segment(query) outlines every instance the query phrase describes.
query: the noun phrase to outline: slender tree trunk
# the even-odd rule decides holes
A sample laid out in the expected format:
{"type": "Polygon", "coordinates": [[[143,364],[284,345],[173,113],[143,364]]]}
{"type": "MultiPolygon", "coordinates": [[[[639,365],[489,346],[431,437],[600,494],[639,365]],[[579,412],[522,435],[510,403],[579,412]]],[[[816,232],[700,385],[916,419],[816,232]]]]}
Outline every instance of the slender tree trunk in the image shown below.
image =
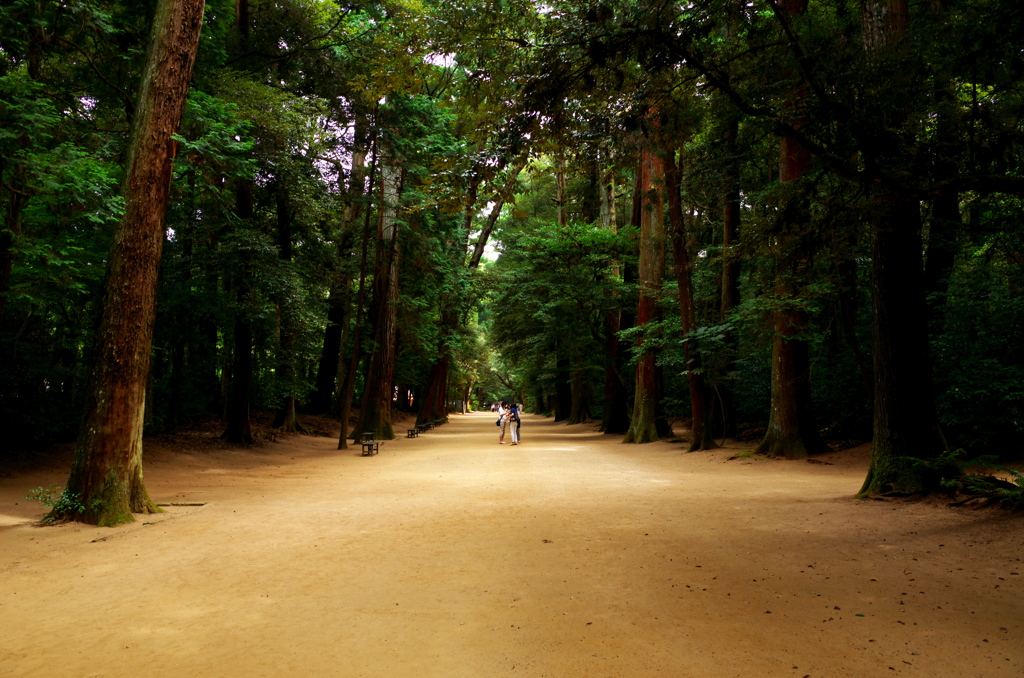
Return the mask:
{"type": "MultiPolygon", "coordinates": [[[[771,407],[767,433],[756,450],[775,456],[803,458],[826,449],[815,426],[811,399],[809,346],[803,336],[809,324],[805,310],[790,304],[775,311],[771,391],[771,407]]],[[[787,260],[779,265],[776,280],[779,298],[784,299],[798,295],[811,258],[806,239],[807,211],[803,203],[807,199],[802,196],[789,197],[780,237],[789,240],[787,260]]],[[[793,137],[781,136],[779,174],[781,182],[796,182],[811,168],[811,156],[793,137]]],[[[799,102],[805,95],[804,88],[798,88],[797,93],[786,105],[786,113],[797,130],[806,125],[806,120],[798,110],[799,102]]],[[[807,0],[784,0],[779,4],[790,18],[803,14],[807,8],[807,0]]]]}
{"type": "MultiPolygon", "coordinates": [[[[306,431],[297,418],[295,354],[295,326],[294,309],[279,303],[278,310],[280,334],[278,374],[279,382],[284,388],[284,397],[275,419],[274,426],[286,432],[306,431]]],[[[293,216],[287,188],[283,186],[277,190],[278,245],[280,259],[286,263],[292,261],[292,226],[293,216]]]]}
{"type": "Polygon", "coordinates": [[[556,160],[556,192],[557,222],[560,226],[564,227],[568,225],[567,197],[566,187],[565,162],[560,151],[556,160]]]}
{"type": "MultiPolygon", "coordinates": [[[[734,115],[727,121],[724,136],[726,159],[726,191],[724,197],[723,222],[723,247],[722,294],[720,310],[722,323],[728,323],[732,311],[739,306],[740,300],[739,282],[741,269],[740,256],[738,251],[741,216],[739,162],[737,143],[739,125],[738,118],[734,115]]],[[[733,438],[737,435],[735,399],[731,383],[727,380],[717,382],[715,394],[717,398],[709,409],[712,435],[718,434],[723,438],[733,438]]],[[[726,372],[731,373],[737,372],[736,359],[738,352],[738,341],[734,332],[727,329],[723,343],[726,372]]]]}
{"type": "Polygon", "coordinates": [[[349,321],[351,275],[340,274],[334,281],[328,302],[327,325],[325,329],[314,389],[310,397],[307,411],[320,414],[331,412],[336,388],[336,381],[340,371],[343,337],[349,321]]]}
{"type": "Polygon", "coordinates": [[[572,407],[571,370],[571,362],[569,357],[563,353],[569,349],[563,345],[557,348],[556,359],[556,376],[554,406],[554,418],[555,422],[564,421],[568,422],[571,415],[572,407]]]}
{"type": "Polygon", "coordinates": [[[873,411],[874,390],[873,385],[873,377],[868,359],[863,350],[857,333],[857,320],[859,313],[858,286],[858,265],[856,260],[844,255],[836,265],[840,286],[838,294],[844,332],[856,361],[866,401],[869,406],[869,411],[873,411]]]}
{"type": "MultiPolygon", "coordinates": [[[[602,405],[602,420],[600,430],[607,434],[622,434],[629,430],[628,401],[628,391],[621,378],[618,363],[620,351],[619,340],[617,334],[620,328],[621,310],[615,309],[606,312],[604,321],[605,327],[604,339],[605,343],[605,370],[604,391],[602,405]]],[[[601,227],[614,233],[618,232],[617,224],[616,191],[613,171],[609,169],[603,173],[599,185],[599,218],[601,227]]],[[[617,263],[612,266],[611,275],[615,278],[621,277],[621,268],[617,263]]]]}
{"type": "Polygon", "coordinates": [[[469,264],[469,269],[477,269],[489,239],[496,225],[504,204],[514,195],[515,189],[518,184],[518,178],[522,170],[527,165],[528,157],[523,154],[513,165],[503,188],[495,197],[493,207],[474,247],[469,264]]]}
{"type": "Polygon", "coordinates": [[[367,383],[356,433],[372,431],[376,440],[389,440],[395,438],[392,423],[392,378],[394,365],[398,291],[398,217],[402,178],[401,170],[390,163],[394,160],[389,159],[382,170],[382,200],[378,232],[379,254],[375,270],[372,321],[374,332],[374,345],[367,372],[367,383]]]}
{"type": "Polygon", "coordinates": [[[149,372],[157,283],[176,142],[172,139],[180,124],[203,19],[204,0],[160,0],[156,8],[151,39],[134,117],[124,184],[125,210],[112,244],[100,326],[97,332],[97,354],[83,420],[63,501],[50,512],[49,519],[75,519],[103,527],[134,521],[133,512],[151,513],[161,511],[150,499],[142,479],[142,433],[146,379],[149,372]]]}
{"type": "MultiPolygon", "coordinates": [[[[348,368],[344,376],[344,381],[339,390],[340,414],[341,424],[339,438],[338,449],[347,449],[347,440],[349,436],[349,424],[356,372],[359,364],[363,321],[368,257],[368,249],[370,237],[371,211],[368,204],[365,213],[361,247],[360,274],[356,305],[356,319],[348,368]]],[[[375,132],[371,140],[372,157],[368,183],[367,181],[368,200],[372,198],[378,161],[375,132]]]]}
{"type": "Polygon", "coordinates": [[[340,392],[346,370],[342,355],[351,322],[352,286],[353,274],[351,266],[347,264],[353,239],[362,210],[362,197],[365,192],[366,170],[365,164],[370,140],[368,134],[369,118],[362,109],[357,107],[354,132],[355,146],[352,155],[352,165],[347,187],[343,179],[339,179],[340,189],[347,192],[347,203],[343,214],[341,232],[337,245],[336,270],[328,303],[327,320],[314,390],[309,399],[308,410],[315,413],[340,412],[340,392]]]}
{"type": "MultiPolygon", "coordinates": [[[[666,236],[664,217],[664,185],[665,169],[664,162],[646,143],[641,150],[640,162],[639,187],[642,196],[641,217],[639,273],[640,290],[636,325],[641,328],[658,319],[658,301],[664,276],[666,236]]],[[[657,440],[666,434],[667,423],[661,413],[661,381],[654,350],[642,338],[637,341],[638,360],[636,370],[636,387],[630,427],[624,438],[624,443],[645,443],[657,440]]]]}
{"type": "MultiPolygon", "coordinates": [[[[668,199],[668,213],[671,226],[675,273],[677,283],[682,333],[687,335],[696,329],[696,318],[693,295],[692,268],[687,245],[686,224],[680,196],[680,171],[675,159],[675,150],[668,147],[666,154],[666,191],[668,199]]],[[[683,340],[684,360],[686,365],[691,409],[691,438],[688,451],[706,450],[718,447],[711,434],[709,423],[709,391],[704,379],[701,361],[695,339],[688,337],[683,340]]]]}

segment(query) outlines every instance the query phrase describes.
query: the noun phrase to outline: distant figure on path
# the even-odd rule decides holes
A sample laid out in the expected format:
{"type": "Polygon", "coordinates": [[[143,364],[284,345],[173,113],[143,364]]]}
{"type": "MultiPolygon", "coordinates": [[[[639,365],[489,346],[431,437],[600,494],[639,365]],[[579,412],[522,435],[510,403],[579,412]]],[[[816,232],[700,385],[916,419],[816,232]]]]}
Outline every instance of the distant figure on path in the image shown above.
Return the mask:
{"type": "Polygon", "coordinates": [[[504,401],[499,404],[498,410],[499,416],[498,424],[499,422],[499,444],[505,444],[504,438],[509,417],[509,412],[504,401]]]}
{"type": "Polygon", "coordinates": [[[517,405],[513,403],[509,409],[508,424],[510,428],[512,440],[511,445],[519,445],[519,434],[520,418],[517,405]]]}

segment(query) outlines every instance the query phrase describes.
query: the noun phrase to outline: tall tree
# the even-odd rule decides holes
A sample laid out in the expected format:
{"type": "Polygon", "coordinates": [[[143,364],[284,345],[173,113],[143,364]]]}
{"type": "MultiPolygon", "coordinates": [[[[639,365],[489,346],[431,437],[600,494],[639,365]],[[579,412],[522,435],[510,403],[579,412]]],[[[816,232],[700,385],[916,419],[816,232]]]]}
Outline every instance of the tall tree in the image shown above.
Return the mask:
{"type": "MultiPolygon", "coordinates": [[[[784,196],[785,205],[774,236],[782,242],[783,259],[777,264],[776,287],[780,307],[774,311],[774,330],[772,360],[771,407],[767,431],[757,450],[776,456],[802,458],[825,449],[814,422],[810,378],[811,366],[807,336],[808,319],[798,297],[807,275],[813,253],[807,240],[808,212],[806,205],[808,199],[804,191],[797,189],[784,196]]],[[[781,182],[792,184],[799,181],[811,168],[812,156],[792,134],[783,134],[780,142],[779,177],[781,182]]],[[[807,120],[799,109],[806,94],[806,87],[798,87],[785,105],[788,122],[797,133],[806,126],[807,120]]],[[[782,22],[790,22],[807,12],[808,0],[781,0],[782,22]]]]}
{"type": "Polygon", "coordinates": [[[392,423],[392,378],[394,370],[398,291],[398,247],[400,202],[402,191],[402,169],[398,164],[398,160],[389,154],[382,162],[381,195],[382,202],[379,215],[377,256],[374,272],[374,283],[371,322],[373,329],[373,348],[370,357],[359,420],[354,430],[356,434],[369,431],[379,440],[389,440],[395,438],[392,423]]]}
{"type": "Polygon", "coordinates": [[[102,318],[97,334],[97,353],[85,413],[63,499],[50,513],[50,519],[75,519],[104,527],[133,521],[132,512],[159,512],[142,483],[142,435],[145,389],[149,371],[157,281],[176,142],[174,138],[181,120],[201,30],[205,0],[160,0],[157,4],[148,52],[135,108],[123,190],[126,208],[112,244],[102,318]]]}
{"type": "MultiPolygon", "coordinates": [[[[933,481],[924,466],[914,460],[936,457],[946,448],[935,407],[928,336],[922,253],[920,202],[911,195],[876,189],[870,214],[873,309],[874,420],[871,464],[860,494],[866,495],[896,491],[903,492],[927,489],[933,481]]],[[[870,0],[864,4],[864,44],[873,68],[891,83],[901,82],[900,72],[908,61],[909,17],[907,0],[870,0]]],[[[902,106],[879,110],[879,120],[891,135],[866,152],[865,162],[879,173],[906,164],[914,140],[902,128],[907,114],[902,106]]]]}
{"type": "MultiPolygon", "coordinates": [[[[639,275],[640,290],[636,323],[638,328],[649,329],[659,318],[658,302],[664,277],[666,237],[665,220],[665,163],[650,141],[641,145],[638,178],[641,213],[639,275]]],[[[628,443],[645,443],[657,440],[670,432],[663,414],[661,373],[656,363],[657,356],[652,341],[641,336],[637,341],[636,387],[630,427],[622,441],[628,443]]]]}
{"type": "Polygon", "coordinates": [[[709,420],[709,390],[704,378],[704,374],[696,340],[692,333],[697,330],[692,275],[692,265],[688,250],[688,236],[680,193],[680,162],[675,161],[675,148],[667,147],[665,151],[666,170],[665,179],[673,251],[674,269],[676,276],[684,351],[684,358],[689,389],[691,418],[691,437],[688,451],[706,450],[718,447],[711,435],[709,420]]]}

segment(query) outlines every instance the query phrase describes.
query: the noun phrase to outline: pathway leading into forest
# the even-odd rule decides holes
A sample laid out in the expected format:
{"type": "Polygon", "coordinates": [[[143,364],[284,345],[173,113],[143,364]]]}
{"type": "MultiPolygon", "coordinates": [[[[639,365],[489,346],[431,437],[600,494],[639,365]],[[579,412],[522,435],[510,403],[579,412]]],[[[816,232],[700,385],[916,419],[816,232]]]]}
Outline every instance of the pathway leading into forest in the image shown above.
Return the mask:
{"type": "Polygon", "coordinates": [[[731,460],[733,451],[684,455],[679,444],[622,445],[587,426],[566,426],[527,416],[521,446],[497,445],[493,414],[453,415],[451,423],[416,439],[390,441],[375,458],[335,449],[331,439],[298,437],[252,450],[153,453],[146,469],[149,492],[159,502],[198,503],[112,530],[69,525],[38,529],[27,521],[42,514],[22,499],[26,488],[47,482],[43,476],[0,478],[0,676],[366,676],[371,677],[610,676],[1019,676],[1024,674],[1024,524],[1006,515],[852,500],[865,472],[863,452],[835,453],[824,463],[731,460]]]}

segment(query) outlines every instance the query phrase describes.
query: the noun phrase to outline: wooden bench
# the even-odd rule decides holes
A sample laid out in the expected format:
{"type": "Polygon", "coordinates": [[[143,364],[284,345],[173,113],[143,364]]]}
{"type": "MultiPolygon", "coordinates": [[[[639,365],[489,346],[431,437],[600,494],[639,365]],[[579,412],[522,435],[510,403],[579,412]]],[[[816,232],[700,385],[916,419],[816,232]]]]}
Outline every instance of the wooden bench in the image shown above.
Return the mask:
{"type": "Polygon", "coordinates": [[[379,447],[382,442],[373,439],[374,432],[370,431],[364,431],[360,442],[363,456],[371,456],[379,452],[379,447]]]}
{"type": "Polygon", "coordinates": [[[446,422],[442,419],[436,419],[432,422],[434,427],[439,427],[445,423],[446,422]]]}
{"type": "Polygon", "coordinates": [[[419,433],[419,429],[417,428],[411,428],[407,430],[407,438],[413,438],[418,437],[419,433]]]}

